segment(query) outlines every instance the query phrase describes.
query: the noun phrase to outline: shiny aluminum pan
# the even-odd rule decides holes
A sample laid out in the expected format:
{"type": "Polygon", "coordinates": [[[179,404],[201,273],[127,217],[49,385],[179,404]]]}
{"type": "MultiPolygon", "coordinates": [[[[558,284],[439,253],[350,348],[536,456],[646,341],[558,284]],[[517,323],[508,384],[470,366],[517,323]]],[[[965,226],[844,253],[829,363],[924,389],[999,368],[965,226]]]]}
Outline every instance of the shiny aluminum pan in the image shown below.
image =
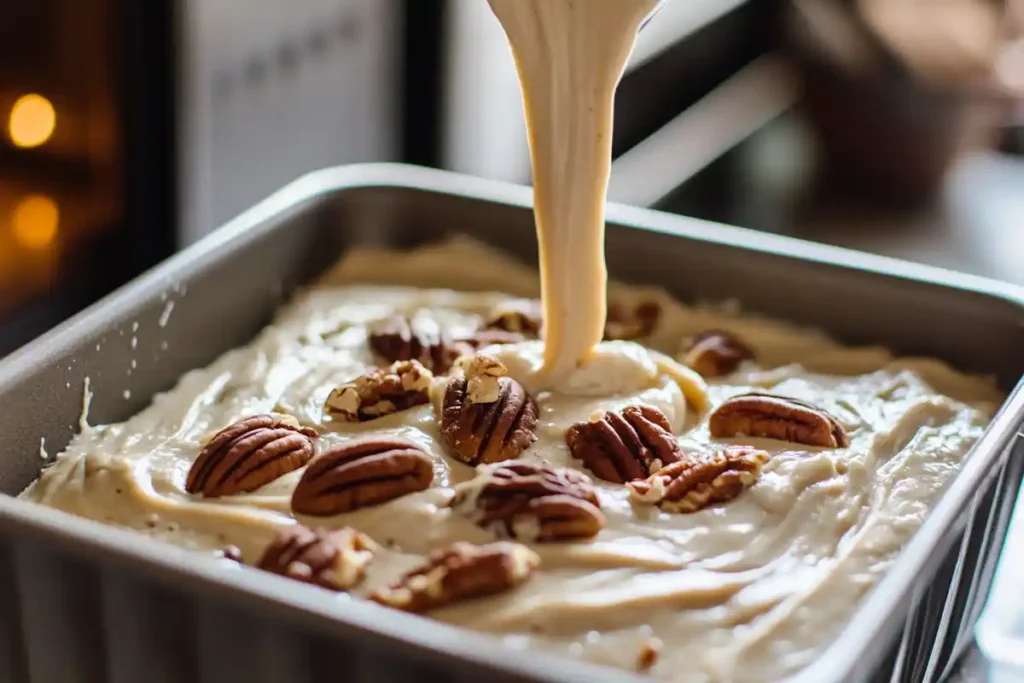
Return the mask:
{"type": "MultiPolygon", "coordinates": [[[[492,639],[359,601],[325,600],[321,590],[179,550],[125,531],[0,495],[0,681],[43,683],[245,681],[249,683],[438,681],[640,681],[633,675],[538,653],[513,652],[492,639]]],[[[267,322],[284,295],[316,275],[350,245],[368,243],[410,247],[461,230],[527,260],[535,260],[529,189],[420,168],[373,164],[320,171],[298,180],[204,239],[0,363],[0,433],[3,437],[0,477],[3,492],[14,495],[39,474],[41,445],[51,454],[63,448],[77,428],[86,377],[95,393],[89,416],[95,424],[125,419],[189,370],[250,339],[267,322]]],[[[1019,382],[1024,344],[1024,291],[987,280],[640,209],[611,205],[607,237],[610,272],[619,279],[665,285],[684,301],[738,298],[749,309],[822,328],[851,343],[874,341],[904,352],[937,355],[966,370],[995,374],[1008,391],[1019,382]]],[[[881,680],[936,681],[970,638],[1022,475],[1023,453],[1010,457],[1024,406],[1024,393],[1018,388],[1011,395],[933,512],[835,642],[794,680],[805,682],[881,680]]]]}

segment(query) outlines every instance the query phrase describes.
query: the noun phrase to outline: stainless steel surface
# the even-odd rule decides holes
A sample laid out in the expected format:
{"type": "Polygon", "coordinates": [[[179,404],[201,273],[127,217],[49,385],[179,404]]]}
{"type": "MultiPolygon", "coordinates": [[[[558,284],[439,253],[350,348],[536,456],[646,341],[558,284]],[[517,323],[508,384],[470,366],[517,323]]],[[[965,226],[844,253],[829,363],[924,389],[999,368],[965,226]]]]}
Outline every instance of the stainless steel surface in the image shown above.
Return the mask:
{"type": "MultiPolygon", "coordinates": [[[[304,682],[345,675],[347,681],[465,680],[608,681],[637,679],[627,674],[534,653],[526,657],[484,637],[358,601],[325,598],[323,590],[185,552],[124,531],[0,495],[0,680],[52,683],[110,680],[304,682]]],[[[95,392],[90,418],[96,423],[125,419],[188,370],[251,338],[266,323],[282,296],[315,275],[349,245],[370,242],[404,247],[463,230],[530,262],[536,259],[528,189],[436,171],[390,165],[365,165],[322,171],[291,184],[194,246],[0,363],[0,433],[5,434],[0,489],[14,494],[38,474],[40,445],[51,454],[63,448],[76,428],[86,376],[95,392]],[[159,322],[170,301],[175,308],[165,327],[159,322]],[[137,357],[139,369],[129,376],[124,370],[137,357]]],[[[878,341],[905,352],[937,355],[965,369],[995,374],[1009,391],[1020,380],[1024,339],[1024,294],[1019,288],[989,280],[615,204],[608,209],[609,270],[616,278],[664,285],[685,301],[739,297],[752,310],[818,326],[849,342],[878,341]]],[[[1024,452],[1011,457],[1007,447],[1024,414],[1024,393],[1013,392],[931,515],[837,640],[796,681],[937,680],[964,643],[982,601],[1024,466],[1024,452]]]]}

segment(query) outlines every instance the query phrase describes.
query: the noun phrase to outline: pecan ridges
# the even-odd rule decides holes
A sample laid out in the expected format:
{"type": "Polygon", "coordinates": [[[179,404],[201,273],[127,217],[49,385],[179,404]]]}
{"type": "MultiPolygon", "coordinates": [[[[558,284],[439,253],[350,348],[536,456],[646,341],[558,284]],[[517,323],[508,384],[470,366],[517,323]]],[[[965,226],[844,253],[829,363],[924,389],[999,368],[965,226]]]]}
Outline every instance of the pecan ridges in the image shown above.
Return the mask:
{"type": "Polygon", "coordinates": [[[306,464],[314,454],[313,439],[317,436],[315,431],[302,427],[270,414],[262,414],[240,420],[217,433],[203,449],[191,468],[186,481],[186,491],[193,494],[201,493],[209,498],[252,491],[306,464]]]}
{"type": "Polygon", "coordinates": [[[680,448],[667,418],[659,409],[645,405],[634,405],[625,407],[620,413],[607,411],[600,418],[574,424],[567,430],[566,441],[573,457],[582,460],[585,466],[600,479],[615,483],[621,483],[646,477],[663,466],[673,463],[679,458],[680,448]]]}
{"type": "Polygon", "coordinates": [[[366,567],[379,547],[369,538],[360,532],[348,527],[336,530],[318,529],[314,531],[300,524],[281,532],[278,536],[266,549],[256,566],[260,569],[301,581],[337,591],[345,591],[355,586],[364,578],[366,567]]]}
{"type": "Polygon", "coordinates": [[[464,542],[456,542],[450,546],[433,552],[428,556],[425,564],[409,572],[393,585],[376,591],[369,598],[381,604],[408,612],[419,613],[457,601],[489,596],[515,588],[526,581],[540,562],[538,555],[525,546],[508,542],[500,542],[479,546],[464,542]]]}
{"type": "Polygon", "coordinates": [[[460,354],[459,348],[435,321],[418,316],[411,318],[399,315],[385,319],[371,326],[369,333],[369,342],[373,350],[389,362],[408,360],[417,360],[437,375],[447,372],[460,354]]]}
{"type": "Polygon", "coordinates": [[[539,334],[542,327],[543,314],[541,301],[536,299],[514,299],[501,302],[493,308],[486,320],[485,327],[489,329],[500,330],[523,335],[524,338],[536,338],[539,334]]]}
{"type": "Polygon", "coordinates": [[[569,469],[524,462],[507,462],[481,469],[474,479],[457,486],[450,507],[471,519],[479,526],[502,536],[528,541],[551,541],[593,537],[604,527],[605,518],[590,480],[585,474],[569,469]]]}
{"type": "Polygon", "coordinates": [[[659,505],[666,512],[686,513],[695,512],[713,504],[730,501],[756,482],[763,466],[769,459],[768,452],[745,446],[729,446],[708,454],[692,453],[652,474],[648,479],[628,483],[633,498],[641,502],[659,505]]]}
{"type": "Polygon", "coordinates": [[[516,458],[536,440],[535,430],[539,412],[537,404],[520,383],[507,376],[498,379],[499,387],[498,400],[487,403],[470,403],[467,394],[467,379],[462,373],[455,373],[448,380],[444,395],[440,420],[442,438],[454,457],[467,464],[492,463],[516,458]]]}
{"type": "Polygon", "coordinates": [[[432,461],[422,448],[413,442],[395,437],[367,437],[354,440],[319,455],[309,464],[293,493],[290,506],[295,513],[313,516],[329,516],[383,503],[414,492],[426,489],[433,481],[432,461]]]}
{"type": "Polygon", "coordinates": [[[726,438],[738,436],[768,438],[827,448],[837,448],[849,446],[849,439],[842,424],[831,414],[809,403],[791,398],[759,393],[751,393],[730,398],[713,411],[709,419],[709,430],[714,438],[726,438]]]}

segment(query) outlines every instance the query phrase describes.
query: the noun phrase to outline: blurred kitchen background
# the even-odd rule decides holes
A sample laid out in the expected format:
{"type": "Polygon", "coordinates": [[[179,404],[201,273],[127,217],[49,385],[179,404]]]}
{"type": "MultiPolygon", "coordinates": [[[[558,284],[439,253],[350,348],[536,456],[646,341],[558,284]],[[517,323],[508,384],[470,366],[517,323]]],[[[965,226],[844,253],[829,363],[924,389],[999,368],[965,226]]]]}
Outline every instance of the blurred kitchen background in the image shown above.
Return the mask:
{"type": "MultiPolygon", "coordinates": [[[[518,182],[529,182],[529,164],[516,76],[503,35],[484,0],[4,0],[0,13],[0,356],[201,236],[301,173],[324,166],[374,160],[406,161],[518,182]]],[[[1024,283],[1024,77],[1024,3],[1017,0],[673,0],[645,27],[618,93],[611,199],[909,258],[1024,283]]]]}

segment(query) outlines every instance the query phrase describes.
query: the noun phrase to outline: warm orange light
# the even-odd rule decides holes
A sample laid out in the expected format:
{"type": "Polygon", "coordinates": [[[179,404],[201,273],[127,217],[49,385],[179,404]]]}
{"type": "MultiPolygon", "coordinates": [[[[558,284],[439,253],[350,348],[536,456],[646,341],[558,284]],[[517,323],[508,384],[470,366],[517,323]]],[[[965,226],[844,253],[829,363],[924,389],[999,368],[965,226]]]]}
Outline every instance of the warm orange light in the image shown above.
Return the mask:
{"type": "Polygon", "coordinates": [[[50,245],[56,237],[59,220],[59,211],[55,202],[48,197],[41,195],[30,195],[21,200],[16,206],[12,216],[12,230],[14,238],[23,246],[30,249],[43,249],[50,245]]]}
{"type": "Polygon", "coordinates": [[[56,116],[54,108],[48,99],[38,94],[27,94],[20,97],[14,104],[11,109],[8,128],[10,139],[16,146],[26,148],[34,147],[44,144],[53,134],[56,123],[56,116]]]}

